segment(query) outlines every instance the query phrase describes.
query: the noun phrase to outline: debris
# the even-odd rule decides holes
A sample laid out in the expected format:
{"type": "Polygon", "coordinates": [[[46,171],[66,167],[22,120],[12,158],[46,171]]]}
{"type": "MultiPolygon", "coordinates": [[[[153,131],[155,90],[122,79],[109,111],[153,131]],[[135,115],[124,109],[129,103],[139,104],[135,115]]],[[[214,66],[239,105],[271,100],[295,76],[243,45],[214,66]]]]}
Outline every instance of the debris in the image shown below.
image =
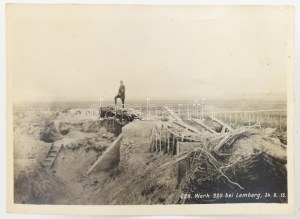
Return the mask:
{"type": "MultiPolygon", "coordinates": [[[[152,121],[144,120],[134,121],[141,118],[138,113],[130,109],[116,109],[112,107],[102,107],[99,112],[100,119],[92,119],[86,113],[86,109],[80,109],[81,113],[75,109],[66,114],[60,113],[58,117],[55,112],[46,112],[40,116],[35,113],[33,119],[20,120],[22,114],[15,120],[16,136],[23,136],[14,144],[19,147],[19,154],[13,154],[18,158],[25,158],[27,162],[36,159],[36,163],[53,168],[41,168],[36,176],[42,179],[35,179],[35,171],[32,163],[24,175],[25,164],[19,165],[14,164],[15,174],[15,197],[16,203],[20,203],[91,204],[172,204],[182,202],[180,194],[235,192],[244,193],[262,191],[285,193],[287,188],[286,183],[286,164],[287,160],[286,147],[286,129],[262,129],[259,118],[255,120],[249,125],[248,120],[241,124],[234,117],[221,120],[217,120],[206,115],[202,119],[185,117],[183,113],[179,115],[167,109],[164,114],[156,116],[152,121]],[[50,144],[39,141],[41,136],[49,142],[53,142],[57,145],[65,144],[57,157],[57,149],[49,149],[50,144]],[[60,191],[65,190],[73,197],[61,197],[60,191]],[[31,139],[24,148],[23,140],[28,134],[31,139]],[[64,184],[52,180],[61,179],[64,184]]],[[[191,199],[181,203],[224,203],[228,201],[237,202],[287,202],[286,198],[274,200],[241,200],[191,199]]]]}
{"type": "Polygon", "coordinates": [[[204,128],[208,131],[212,133],[216,133],[216,131],[215,131],[203,123],[200,119],[192,118],[192,122],[193,121],[204,128]]]}
{"type": "Polygon", "coordinates": [[[264,129],[264,133],[268,135],[272,135],[276,130],[276,128],[268,128],[270,127],[264,129]]]}
{"type": "Polygon", "coordinates": [[[188,130],[193,132],[196,133],[200,134],[200,131],[197,129],[187,124],[180,120],[177,121],[178,120],[176,120],[172,122],[186,129],[188,129],[188,130]]]}
{"type": "Polygon", "coordinates": [[[224,129],[228,129],[229,131],[233,131],[233,129],[230,125],[226,124],[225,123],[221,121],[216,118],[209,116],[208,117],[210,118],[214,121],[221,125],[223,128],[224,129]]]}
{"type": "Polygon", "coordinates": [[[102,119],[113,119],[117,121],[121,124],[124,125],[128,123],[133,121],[135,119],[141,119],[141,117],[131,109],[117,109],[113,107],[107,106],[109,107],[101,107],[99,110],[99,117],[102,119]]]}
{"type": "MultiPolygon", "coordinates": [[[[266,147],[259,150],[253,148],[252,152],[246,147],[254,147],[245,143],[241,144],[237,144],[238,140],[256,138],[259,134],[250,128],[242,128],[221,135],[217,135],[213,137],[208,145],[200,145],[192,150],[184,152],[175,156],[173,160],[162,165],[157,169],[162,170],[179,162],[185,160],[189,161],[189,166],[186,175],[181,182],[180,187],[182,193],[204,193],[213,191],[218,192],[230,192],[242,190],[249,191],[260,186],[267,186],[271,192],[286,192],[286,158],[281,155],[286,153],[283,147],[273,145],[270,149],[266,147]],[[247,148],[247,152],[243,152],[241,146],[247,148]],[[270,178],[277,181],[269,181],[270,178]],[[274,150],[280,151],[274,153],[274,150]]],[[[218,202],[215,200],[196,200],[190,200],[190,203],[199,203],[218,202]]],[[[277,200],[280,202],[287,200],[277,200]]],[[[271,140],[266,139],[271,142],[271,140]]]]}

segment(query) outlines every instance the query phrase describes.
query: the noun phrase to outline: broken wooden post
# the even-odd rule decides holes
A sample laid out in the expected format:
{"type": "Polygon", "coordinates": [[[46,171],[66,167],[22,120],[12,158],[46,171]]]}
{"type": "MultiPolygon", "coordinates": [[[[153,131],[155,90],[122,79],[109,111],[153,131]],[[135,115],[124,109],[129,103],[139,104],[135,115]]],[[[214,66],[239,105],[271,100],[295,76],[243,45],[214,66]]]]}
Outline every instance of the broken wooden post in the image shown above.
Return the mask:
{"type": "Polygon", "coordinates": [[[166,132],[167,140],[167,151],[169,154],[170,144],[170,136],[168,131],[166,132]]]}

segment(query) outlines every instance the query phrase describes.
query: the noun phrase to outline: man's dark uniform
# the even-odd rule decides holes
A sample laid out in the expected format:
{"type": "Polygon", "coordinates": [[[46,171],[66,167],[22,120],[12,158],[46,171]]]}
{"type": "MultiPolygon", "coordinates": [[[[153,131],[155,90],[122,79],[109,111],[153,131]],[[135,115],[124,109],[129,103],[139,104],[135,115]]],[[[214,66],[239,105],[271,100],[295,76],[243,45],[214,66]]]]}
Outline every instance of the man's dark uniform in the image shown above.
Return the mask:
{"type": "Polygon", "coordinates": [[[122,106],[124,109],[125,97],[125,85],[123,84],[121,84],[119,88],[118,94],[115,96],[115,104],[117,104],[117,98],[120,98],[122,101],[122,106]]]}

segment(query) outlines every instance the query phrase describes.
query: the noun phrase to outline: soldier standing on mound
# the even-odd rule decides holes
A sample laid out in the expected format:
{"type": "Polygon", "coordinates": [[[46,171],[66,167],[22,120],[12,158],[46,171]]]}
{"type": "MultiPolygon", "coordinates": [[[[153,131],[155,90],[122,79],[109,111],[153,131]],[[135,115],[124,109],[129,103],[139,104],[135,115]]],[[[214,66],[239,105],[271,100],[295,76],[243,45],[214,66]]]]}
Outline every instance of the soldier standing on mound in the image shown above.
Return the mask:
{"type": "Polygon", "coordinates": [[[120,80],[120,85],[118,93],[115,97],[114,100],[115,98],[115,107],[117,104],[117,98],[120,98],[122,102],[122,107],[124,110],[125,100],[125,85],[124,85],[122,80],[120,80]]]}

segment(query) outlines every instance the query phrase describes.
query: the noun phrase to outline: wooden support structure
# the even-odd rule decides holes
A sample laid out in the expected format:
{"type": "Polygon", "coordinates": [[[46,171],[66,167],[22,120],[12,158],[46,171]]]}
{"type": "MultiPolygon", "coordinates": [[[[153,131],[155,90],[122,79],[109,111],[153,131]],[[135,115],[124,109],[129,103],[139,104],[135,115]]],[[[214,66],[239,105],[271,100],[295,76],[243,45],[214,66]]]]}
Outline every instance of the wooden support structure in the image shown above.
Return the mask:
{"type": "Polygon", "coordinates": [[[198,129],[191,126],[182,121],[173,121],[173,123],[178,125],[184,128],[185,128],[190,131],[196,133],[200,134],[201,133],[199,129],[198,131],[198,129]]]}
{"type": "Polygon", "coordinates": [[[192,118],[192,122],[193,121],[204,128],[208,131],[214,134],[216,133],[218,133],[203,123],[200,119],[192,118]]]}
{"type": "Polygon", "coordinates": [[[210,118],[214,121],[221,125],[222,126],[228,129],[229,131],[233,131],[233,128],[231,127],[227,124],[226,124],[223,122],[213,117],[209,116],[208,117],[210,118]]]}

